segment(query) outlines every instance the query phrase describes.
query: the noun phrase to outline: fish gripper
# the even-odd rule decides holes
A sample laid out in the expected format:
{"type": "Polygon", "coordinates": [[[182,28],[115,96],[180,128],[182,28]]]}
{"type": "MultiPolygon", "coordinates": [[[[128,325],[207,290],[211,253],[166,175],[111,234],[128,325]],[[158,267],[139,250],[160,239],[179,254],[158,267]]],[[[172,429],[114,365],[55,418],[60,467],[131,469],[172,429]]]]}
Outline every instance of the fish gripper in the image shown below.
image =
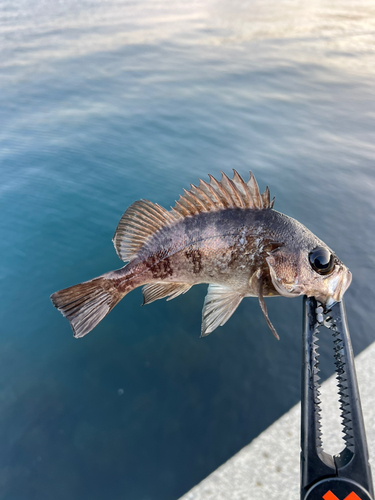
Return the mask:
{"type": "Polygon", "coordinates": [[[301,412],[301,500],[374,500],[374,495],[367,444],[353,354],[343,301],[335,304],[327,311],[315,298],[304,297],[304,318],[302,352],[302,387],[301,412]],[[321,417],[318,348],[320,327],[327,327],[333,335],[333,352],[345,446],[339,454],[332,456],[324,451],[321,429],[321,417]]]}

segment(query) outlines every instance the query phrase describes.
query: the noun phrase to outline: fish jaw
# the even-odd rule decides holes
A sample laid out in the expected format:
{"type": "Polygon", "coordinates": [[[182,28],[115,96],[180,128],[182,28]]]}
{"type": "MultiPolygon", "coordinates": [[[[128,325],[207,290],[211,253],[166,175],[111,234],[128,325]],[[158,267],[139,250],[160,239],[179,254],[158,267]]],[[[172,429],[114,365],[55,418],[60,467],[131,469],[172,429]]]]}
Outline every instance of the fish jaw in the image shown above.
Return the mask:
{"type": "Polygon", "coordinates": [[[348,268],[344,268],[341,272],[328,282],[328,293],[324,296],[316,296],[316,299],[323,303],[327,308],[331,308],[334,304],[341,301],[344,294],[350,285],[352,280],[352,275],[348,268]]]}

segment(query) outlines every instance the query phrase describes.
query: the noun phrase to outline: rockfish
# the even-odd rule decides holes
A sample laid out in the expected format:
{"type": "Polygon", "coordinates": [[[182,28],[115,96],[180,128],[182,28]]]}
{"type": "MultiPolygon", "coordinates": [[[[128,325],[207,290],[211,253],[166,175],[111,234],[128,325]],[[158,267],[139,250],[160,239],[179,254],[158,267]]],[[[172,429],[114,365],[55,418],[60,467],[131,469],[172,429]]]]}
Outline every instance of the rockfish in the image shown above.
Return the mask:
{"type": "Polygon", "coordinates": [[[301,295],[313,296],[328,307],[341,300],[351,281],[351,273],[327,245],[296,220],[274,210],[268,187],[262,195],[252,172],[246,184],[235,170],[232,180],[223,173],[220,182],[210,175],[210,183],[201,180],[183,195],[170,211],[147,200],[136,201],[126,210],[117,227],[113,240],[118,257],[128,264],[118,270],[112,271],[91,280],[56,292],[51,297],[54,306],[69,320],[75,337],[82,337],[92,330],[126,294],[143,285],[144,305],[165,297],[169,300],[187,292],[194,284],[209,283],[202,314],[201,336],[205,336],[228,321],[244,297],[257,297],[267,323],[277,338],[277,333],[268,317],[264,297],[276,296],[295,297],[301,295]]]}

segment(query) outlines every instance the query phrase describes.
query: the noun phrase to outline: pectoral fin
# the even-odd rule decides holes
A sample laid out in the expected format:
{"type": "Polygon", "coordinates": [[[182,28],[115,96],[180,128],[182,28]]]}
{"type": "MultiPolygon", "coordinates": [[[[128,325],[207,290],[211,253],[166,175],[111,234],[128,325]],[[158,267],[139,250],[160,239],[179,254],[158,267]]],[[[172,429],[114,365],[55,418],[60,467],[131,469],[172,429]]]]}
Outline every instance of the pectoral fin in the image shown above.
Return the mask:
{"type": "Polygon", "coordinates": [[[224,325],[234,312],[242,300],[243,296],[231,289],[223,286],[210,284],[205,299],[202,314],[202,318],[201,337],[206,336],[218,327],[224,325]]]}
{"type": "Polygon", "coordinates": [[[267,308],[264,300],[263,293],[263,286],[262,277],[258,275],[257,277],[258,293],[258,297],[260,306],[265,318],[267,323],[273,334],[276,338],[277,340],[281,340],[276,330],[270,320],[268,316],[267,308]]]}

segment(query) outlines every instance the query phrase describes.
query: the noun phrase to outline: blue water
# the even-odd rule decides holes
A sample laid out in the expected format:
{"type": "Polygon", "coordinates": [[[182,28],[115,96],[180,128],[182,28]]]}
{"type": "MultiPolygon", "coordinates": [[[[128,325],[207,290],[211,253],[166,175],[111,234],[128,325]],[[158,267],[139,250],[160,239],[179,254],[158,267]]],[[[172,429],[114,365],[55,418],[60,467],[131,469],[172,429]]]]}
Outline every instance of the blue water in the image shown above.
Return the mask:
{"type": "MultiPolygon", "coordinates": [[[[327,2],[208,0],[192,2],[156,0],[0,1],[0,248],[1,306],[0,373],[0,498],[5,500],[84,499],[175,500],[250,441],[300,399],[301,300],[280,298],[267,301],[271,318],[282,338],[278,343],[268,329],[256,300],[245,299],[230,321],[207,338],[199,339],[201,312],[206,286],[197,287],[171,302],[159,301],[141,309],[140,289],[127,296],[95,330],[83,339],[74,340],[67,321],[50,305],[50,293],[121,266],[110,240],[123,211],[136,199],[145,198],[169,207],[190,182],[236,168],[245,178],[252,169],[262,189],[269,183],[276,209],[298,219],[333,248],[353,273],[353,282],[345,297],[355,354],[375,340],[375,62],[375,8],[370,0],[327,2]]],[[[322,345],[323,377],[334,370],[322,345]]]]}

